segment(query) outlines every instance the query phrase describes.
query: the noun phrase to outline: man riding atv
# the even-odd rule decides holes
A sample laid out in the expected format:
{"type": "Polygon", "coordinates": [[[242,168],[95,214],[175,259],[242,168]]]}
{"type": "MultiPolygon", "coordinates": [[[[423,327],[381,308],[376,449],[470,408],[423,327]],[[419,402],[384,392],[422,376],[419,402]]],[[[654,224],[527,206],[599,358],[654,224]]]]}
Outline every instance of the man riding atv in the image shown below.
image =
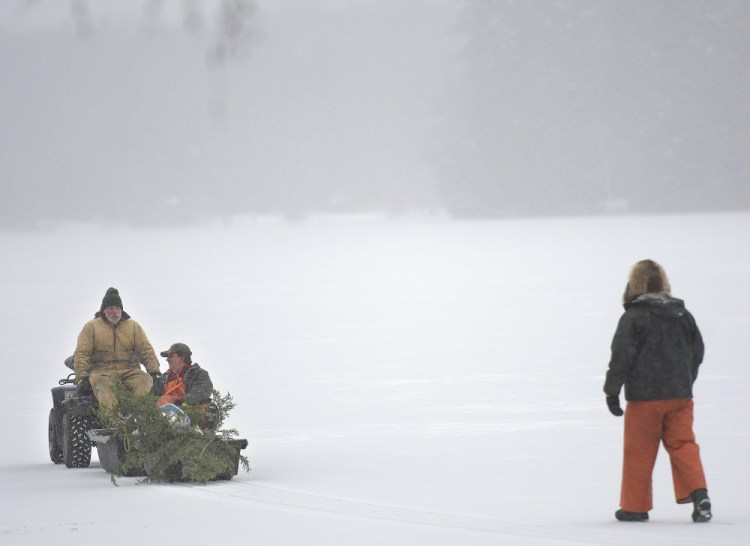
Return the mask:
{"type": "Polygon", "coordinates": [[[192,361],[192,353],[189,347],[183,343],[173,343],[168,350],[160,352],[162,357],[166,357],[169,368],[159,379],[155,379],[151,393],[159,397],[157,404],[166,414],[183,423],[189,423],[180,407],[195,406],[200,408],[200,421],[198,425],[202,428],[212,428],[216,418],[216,408],[212,401],[213,385],[208,372],[192,361]]]}
{"type": "Polygon", "coordinates": [[[152,389],[153,378],[159,376],[159,364],[153,348],[141,326],[123,311],[123,304],[117,289],[109,288],[104,297],[99,311],[94,318],[85,324],[78,337],[74,358],[74,368],[79,395],[94,395],[101,406],[112,407],[118,403],[111,387],[112,380],[119,378],[127,388],[137,395],[146,394],[152,389]],[[140,368],[140,362],[144,363],[147,373],[140,368]]]}
{"type": "Polygon", "coordinates": [[[208,372],[192,361],[192,353],[189,347],[183,343],[174,343],[167,350],[160,353],[162,357],[166,357],[169,368],[162,376],[160,380],[155,381],[152,393],[160,397],[156,403],[160,406],[171,404],[205,405],[210,402],[213,390],[213,385],[208,372]]]}

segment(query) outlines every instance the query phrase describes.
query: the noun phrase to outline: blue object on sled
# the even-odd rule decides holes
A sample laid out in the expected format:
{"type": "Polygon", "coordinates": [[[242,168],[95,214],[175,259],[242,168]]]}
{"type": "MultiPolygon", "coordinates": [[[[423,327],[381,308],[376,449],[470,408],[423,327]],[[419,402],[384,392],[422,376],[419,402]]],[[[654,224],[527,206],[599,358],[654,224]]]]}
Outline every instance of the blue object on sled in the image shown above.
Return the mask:
{"type": "Polygon", "coordinates": [[[187,428],[191,426],[191,420],[183,410],[174,404],[170,403],[161,406],[161,410],[174,425],[180,428],[187,428]]]}

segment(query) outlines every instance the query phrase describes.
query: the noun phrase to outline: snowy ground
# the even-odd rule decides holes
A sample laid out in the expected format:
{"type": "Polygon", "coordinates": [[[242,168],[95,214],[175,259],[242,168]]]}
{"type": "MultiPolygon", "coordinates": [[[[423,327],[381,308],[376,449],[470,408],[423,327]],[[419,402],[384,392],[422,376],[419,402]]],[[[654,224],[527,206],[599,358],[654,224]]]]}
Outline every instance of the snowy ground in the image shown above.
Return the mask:
{"type": "Polygon", "coordinates": [[[177,533],[179,544],[331,545],[664,544],[747,544],[750,516],[744,507],[749,478],[750,423],[748,356],[741,343],[750,330],[747,308],[750,297],[750,214],[459,222],[438,219],[321,218],[290,224],[275,220],[243,220],[211,227],[141,231],[71,225],[44,233],[0,233],[0,333],[3,349],[5,431],[0,459],[0,544],[160,543],[177,533]],[[227,482],[206,485],[138,485],[135,479],[121,479],[115,488],[95,458],[90,469],[69,470],[49,461],[45,439],[51,387],[67,372],[63,364],[83,323],[92,316],[108,286],[119,287],[127,311],[144,326],[158,351],[179,340],[191,345],[195,360],[211,371],[216,387],[233,395],[238,405],[230,421],[248,440],[252,471],[227,482]],[[628,267],[646,256],[663,263],[676,295],[685,298],[704,334],[708,352],[696,389],[696,426],[716,516],[709,525],[692,524],[689,507],[674,504],[666,455],[662,450],[655,473],[655,508],[647,525],[615,522],[619,491],[622,421],[607,413],[601,388],[628,267]]]}

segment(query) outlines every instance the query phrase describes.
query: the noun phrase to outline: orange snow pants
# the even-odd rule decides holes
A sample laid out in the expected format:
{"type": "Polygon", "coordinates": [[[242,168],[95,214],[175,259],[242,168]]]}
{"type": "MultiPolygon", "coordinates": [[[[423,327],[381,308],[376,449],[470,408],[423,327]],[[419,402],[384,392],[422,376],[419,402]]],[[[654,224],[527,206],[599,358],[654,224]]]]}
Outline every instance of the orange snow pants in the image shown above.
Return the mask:
{"type": "Polygon", "coordinates": [[[693,400],[684,398],[680,399],[636,402],[627,402],[624,423],[624,456],[620,504],[623,509],[633,512],[648,512],[653,508],[652,499],[652,475],[661,441],[669,454],[676,501],[680,503],[691,503],[690,494],[697,489],[707,487],[701,460],[693,429],[693,400]]]}

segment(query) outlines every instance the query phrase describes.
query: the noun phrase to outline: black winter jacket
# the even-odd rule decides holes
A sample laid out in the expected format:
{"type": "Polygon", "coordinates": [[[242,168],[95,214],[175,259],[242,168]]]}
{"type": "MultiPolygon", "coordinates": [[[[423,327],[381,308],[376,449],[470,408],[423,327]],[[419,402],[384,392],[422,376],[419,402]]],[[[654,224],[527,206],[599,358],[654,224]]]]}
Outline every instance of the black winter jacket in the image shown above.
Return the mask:
{"type": "Polygon", "coordinates": [[[612,354],[603,389],[607,395],[618,396],[624,383],[626,401],[646,401],[685,398],[692,398],[692,386],[698,374],[698,369],[704,357],[704,345],[700,332],[692,315],[686,309],[682,300],[672,297],[666,292],[644,294],[625,305],[626,310],[620,319],[612,343],[612,354]]]}

